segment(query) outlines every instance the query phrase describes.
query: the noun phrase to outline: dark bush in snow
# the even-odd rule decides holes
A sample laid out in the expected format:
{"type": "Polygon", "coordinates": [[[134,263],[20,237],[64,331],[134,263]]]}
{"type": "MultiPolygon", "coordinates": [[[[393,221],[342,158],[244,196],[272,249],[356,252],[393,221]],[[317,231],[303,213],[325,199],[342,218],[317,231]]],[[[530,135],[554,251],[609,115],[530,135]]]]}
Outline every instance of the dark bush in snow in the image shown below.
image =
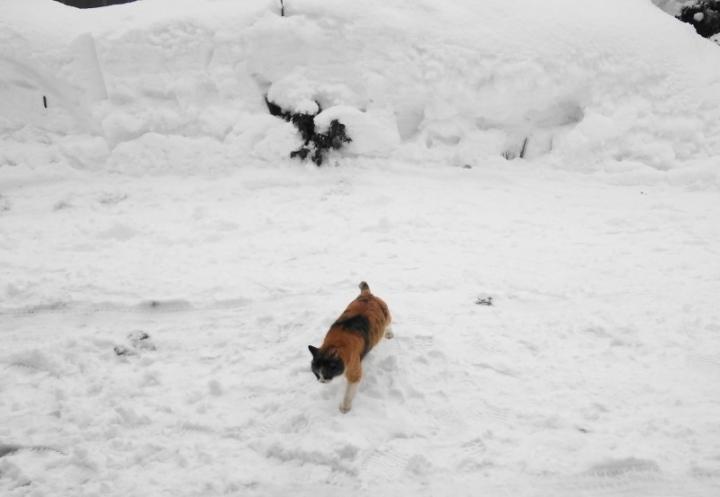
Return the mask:
{"type": "MultiPolygon", "coordinates": [[[[309,143],[315,133],[314,115],[305,113],[293,113],[283,110],[280,106],[270,101],[266,96],[265,101],[271,115],[282,118],[291,123],[297,128],[300,133],[305,144],[309,143]]],[[[320,110],[320,105],[316,102],[318,106],[320,110]]]]}
{"type": "MultiPolygon", "coordinates": [[[[303,161],[309,157],[317,166],[322,164],[328,151],[332,149],[340,149],[344,144],[353,141],[347,136],[345,125],[336,120],[332,120],[327,131],[323,133],[317,132],[314,119],[315,115],[304,113],[292,113],[284,110],[266,97],[265,101],[271,115],[280,117],[293,124],[300,132],[303,142],[303,146],[289,154],[291,158],[299,158],[303,161]]],[[[318,104],[319,113],[321,109],[319,103],[318,104]]]]}
{"type": "Polygon", "coordinates": [[[698,33],[702,36],[708,38],[716,34],[720,33],[720,0],[698,0],[692,5],[683,7],[680,14],[677,18],[684,22],[692,24],[698,33]]]}
{"type": "Polygon", "coordinates": [[[63,4],[79,8],[92,8],[103,7],[118,4],[131,3],[137,0],[55,0],[63,4]]]}
{"type": "Polygon", "coordinates": [[[348,143],[352,141],[347,135],[345,125],[336,120],[332,120],[327,133],[315,133],[312,137],[308,148],[307,144],[297,151],[291,153],[291,157],[298,156],[304,158],[312,151],[311,159],[317,166],[321,165],[324,160],[326,153],[331,149],[340,149],[344,143],[348,143]]]}

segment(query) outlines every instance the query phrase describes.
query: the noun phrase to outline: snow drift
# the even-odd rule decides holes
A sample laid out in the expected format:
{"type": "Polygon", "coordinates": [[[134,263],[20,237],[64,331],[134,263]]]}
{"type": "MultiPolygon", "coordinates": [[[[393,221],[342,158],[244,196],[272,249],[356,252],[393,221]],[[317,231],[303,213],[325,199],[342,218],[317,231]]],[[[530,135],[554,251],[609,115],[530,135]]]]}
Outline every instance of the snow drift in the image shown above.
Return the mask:
{"type": "Polygon", "coordinates": [[[645,0],[610,0],[602,3],[561,0],[538,2],[533,0],[437,3],[392,1],[291,0],[285,3],[285,17],[280,16],[279,1],[224,1],[150,0],[86,12],[41,0],[2,1],[0,57],[0,164],[37,168],[55,165],[123,171],[177,171],[240,166],[248,161],[267,163],[286,159],[299,140],[291,125],[269,117],[263,99],[267,95],[286,108],[299,109],[315,105],[344,108],[353,145],[342,154],[390,158],[434,164],[472,165],[519,155],[538,164],[586,171],[608,170],[634,182],[664,178],[683,183],[718,184],[713,158],[720,154],[720,49],[645,0]],[[42,8],[43,16],[29,15],[42,8]]]}

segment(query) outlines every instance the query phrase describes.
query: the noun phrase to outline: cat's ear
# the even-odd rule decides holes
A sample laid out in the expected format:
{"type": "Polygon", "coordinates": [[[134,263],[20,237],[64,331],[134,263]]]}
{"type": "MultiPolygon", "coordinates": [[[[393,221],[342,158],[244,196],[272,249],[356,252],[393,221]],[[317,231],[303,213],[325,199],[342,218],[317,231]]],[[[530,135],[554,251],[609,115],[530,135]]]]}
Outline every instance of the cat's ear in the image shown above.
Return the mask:
{"type": "Polygon", "coordinates": [[[314,357],[316,357],[319,351],[319,349],[311,345],[309,345],[308,348],[314,359],[314,357]]]}

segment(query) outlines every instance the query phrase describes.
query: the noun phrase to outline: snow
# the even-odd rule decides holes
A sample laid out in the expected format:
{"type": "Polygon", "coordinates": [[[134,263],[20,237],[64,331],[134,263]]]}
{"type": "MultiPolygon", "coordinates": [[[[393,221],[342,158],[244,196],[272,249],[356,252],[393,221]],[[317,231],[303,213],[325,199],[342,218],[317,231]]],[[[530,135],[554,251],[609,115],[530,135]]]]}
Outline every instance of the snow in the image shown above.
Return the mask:
{"type": "Polygon", "coordinates": [[[683,6],[695,4],[695,0],[652,0],[652,2],[665,11],[674,16],[679,15],[681,10],[683,6]]]}
{"type": "Polygon", "coordinates": [[[368,157],[384,157],[391,153],[400,143],[400,136],[395,125],[395,120],[391,112],[376,109],[363,112],[353,106],[337,105],[326,109],[317,114],[314,120],[317,132],[326,133],[330,127],[331,121],[336,120],[346,125],[347,133],[350,137],[355,137],[351,143],[345,147],[346,154],[357,155],[368,157]]]}
{"type": "Polygon", "coordinates": [[[0,493],[11,497],[71,495],[348,495],[713,496],[720,492],[720,360],[718,159],[720,148],[720,49],[645,0],[432,2],[303,0],[285,1],[286,18],[273,1],[148,0],[85,12],[42,0],[2,1],[0,10],[0,436],[0,493]],[[319,345],[328,326],[356,294],[361,279],[389,303],[396,338],[382,342],[364,360],[364,378],[350,413],[338,412],[343,381],[320,385],[310,373],[307,344],[319,345]],[[287,158],[301,143],[293,124],[268,114],[265,95],[289,111],[315,113],[319,131],[338,118],[353,139],[321,168],[287,158]]]}
{"type": "MultiPolygon", "coordinates": [[[[334,106],[354,107],[373,124],[356,131],[356,154],[430,163],[477,163],[507,153],[515,156],[527,138],[526,158],[541,166],[595,172],[609,169],[635,182],[637,168],[656,181],[717,187],[717,171],[713,159],[720,150],[720,56],[716,46],[694,35],[692,27],[678,22],[644,0],[613,0],[595,8],[571,0],[554,0],[548,4],[524,0],[514,6],[504,2],[461,3],[441,8],[431,2],[378,2],[362,5],[336,1],[296,0],[287,4],[287,17],[280,17],[274,1],[244,2],[242,10],[232,1],[173,2],[170,16],[166,0],[153,0],[82,12],[36,0],[20,3],[7,1],[0,58],[6,79],[1,100],[4,134],[2,163],[35,166],[39,160],[65,167],[91,163],[94,170],[129,170],[127,148],[146,149],[145,135],[161,134],[194,160],[177,162],[173,156],[148,168],[158,171],[188,170],[209,145],[223,155],[247,155],[262,162],[270,160],[267,149],[252,150],[267,132],[286,137],[287,123],[274,122],[275,129],[258,134],[255,123],[266,117],[264,94],[288,110],[311,113],[334,106]],[[86,151],[61,147],[68,132],[105,140],[107,151],[97,145],[86,151]],[[388,138],[380,151],[357,144],[375,142],[380,135],[388,138]],[[34,9],[49,13],[46,17],[25,15],[34,9]],[[41,95],[48,95],[49,109],[40,107],[41,95]],[[36,142],[48,145],[39,157],[36,142]]],[[[235,162],[224,159],[216,167],[235,167],[235,162]]]]}

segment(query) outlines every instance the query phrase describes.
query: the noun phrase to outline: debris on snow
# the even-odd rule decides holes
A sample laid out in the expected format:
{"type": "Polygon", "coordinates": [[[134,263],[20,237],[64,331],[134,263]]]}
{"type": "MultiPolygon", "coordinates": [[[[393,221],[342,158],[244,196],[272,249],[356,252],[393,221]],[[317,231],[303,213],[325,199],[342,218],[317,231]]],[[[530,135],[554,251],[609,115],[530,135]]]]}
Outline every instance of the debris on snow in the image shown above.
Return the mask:
{"type": "Polygon", "coordinates": [[[493,297],[491,296],[478,296],[475,302],[476,305],[492,306],[493,304],[493,297]]]}

